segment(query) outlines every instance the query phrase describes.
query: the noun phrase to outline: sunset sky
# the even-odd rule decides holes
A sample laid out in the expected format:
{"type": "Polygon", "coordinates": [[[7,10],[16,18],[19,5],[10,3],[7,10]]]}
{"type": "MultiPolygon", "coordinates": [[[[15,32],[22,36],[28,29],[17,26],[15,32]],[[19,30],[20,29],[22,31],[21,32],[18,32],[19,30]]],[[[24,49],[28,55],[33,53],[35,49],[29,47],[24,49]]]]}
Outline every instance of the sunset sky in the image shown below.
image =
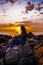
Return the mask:
{"type": "Polygon", "coordinates": [[[7,23],[11,23],[20,22],[26,20],[33,20],[33,22],[36,22],[43,23],[43,0],[0,0],[0,24],[7,23]],[[30,6],[33,4],[34,4],[33,8],[32,10],[30,6]],[[28,1],[29,2],[31,3],[29,7],[29,5],[28,1]],[[28,9],[25,8],[28,7],[28,9]],[[39,8],[38,9],[38,7],[39,7],[39,8]],[[29,8],[30,8],[30,9],[29,10],[29,8]]]}

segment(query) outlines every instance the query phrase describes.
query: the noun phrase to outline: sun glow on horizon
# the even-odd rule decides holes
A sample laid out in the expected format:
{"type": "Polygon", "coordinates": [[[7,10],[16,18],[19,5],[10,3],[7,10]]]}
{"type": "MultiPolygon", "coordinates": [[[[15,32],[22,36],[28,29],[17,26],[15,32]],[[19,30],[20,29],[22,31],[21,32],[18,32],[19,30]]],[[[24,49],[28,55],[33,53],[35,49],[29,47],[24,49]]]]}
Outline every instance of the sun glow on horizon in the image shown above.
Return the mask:
{"type": "Polygon", "coordinates": [[[19,25],[18,27],[15,27],[15,29],[18,33],[19,35],[21,33],[21,29],[19,25]]]}
{"type": "Polygon", "coordinates": [[[18,34],[21,34],[21,30],[19,26],[18,29],[18,34]]]}

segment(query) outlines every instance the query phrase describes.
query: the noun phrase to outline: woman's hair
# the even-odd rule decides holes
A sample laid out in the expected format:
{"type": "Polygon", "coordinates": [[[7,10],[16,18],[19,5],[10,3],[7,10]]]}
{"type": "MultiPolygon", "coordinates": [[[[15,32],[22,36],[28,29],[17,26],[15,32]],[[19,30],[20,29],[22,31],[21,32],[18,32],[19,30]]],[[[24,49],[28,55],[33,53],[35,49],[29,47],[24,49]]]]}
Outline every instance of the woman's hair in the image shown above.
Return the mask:
{"type": "Polygon", "coordinates": [[[21,29],[21,31],[24,33],[26,33],[26,30],[24,26],[22,24],[21,29]]]}

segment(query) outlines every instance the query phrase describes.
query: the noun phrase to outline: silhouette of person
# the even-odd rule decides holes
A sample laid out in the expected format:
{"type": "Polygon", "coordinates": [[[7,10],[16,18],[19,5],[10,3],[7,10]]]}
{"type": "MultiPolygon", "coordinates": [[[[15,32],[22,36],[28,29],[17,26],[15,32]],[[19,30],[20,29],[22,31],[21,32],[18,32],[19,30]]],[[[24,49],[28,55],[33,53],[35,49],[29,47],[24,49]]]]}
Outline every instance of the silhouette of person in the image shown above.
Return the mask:
{"type": "Polygon", "coordinates": [[[25,27],[22,25],[21,28],[21,35],[20,33],[21,38],[17,37],[19,36],[14,36],[12,40],[11,45],[12,47],[16,45],[18,45],[18,43],[23,45],[26,44],[27,34],[25,27]]]}

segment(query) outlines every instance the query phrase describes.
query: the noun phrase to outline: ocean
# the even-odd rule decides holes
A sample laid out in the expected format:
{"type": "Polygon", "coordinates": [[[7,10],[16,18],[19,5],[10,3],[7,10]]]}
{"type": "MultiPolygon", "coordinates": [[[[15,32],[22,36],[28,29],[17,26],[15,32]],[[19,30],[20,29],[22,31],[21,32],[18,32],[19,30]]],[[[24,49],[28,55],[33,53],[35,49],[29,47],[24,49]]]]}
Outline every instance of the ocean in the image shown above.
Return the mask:
{"type": "MultiPolygon", "coordinates": [[[[13,31],[0,31],[0,34],[6,35],[15,36],[16,36],[20,33],[13,31]]],[[[43,34],[43,32],[31,32],[36,35],[43,34]]]]}

